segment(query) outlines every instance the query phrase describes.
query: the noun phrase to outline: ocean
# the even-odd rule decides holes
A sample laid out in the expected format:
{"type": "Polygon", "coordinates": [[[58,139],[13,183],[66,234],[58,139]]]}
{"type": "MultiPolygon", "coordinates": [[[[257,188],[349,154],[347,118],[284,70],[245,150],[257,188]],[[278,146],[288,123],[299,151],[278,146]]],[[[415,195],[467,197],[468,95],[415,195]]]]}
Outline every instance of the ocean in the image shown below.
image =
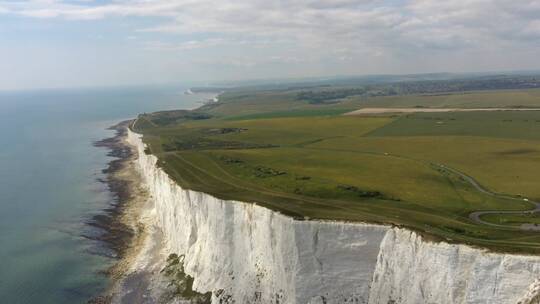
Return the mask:
{"type": "Polygon", "coordinates": [[[184,95],[185,87],[143,87],[0,92],[0,302],[13,304],[22,303],[85,303],[105,288],[109,282],[103,271],[115,261],[111,253],[99,242],[83,236],[95,233],[86,223],[91,217],[110,205],[113,198],[106,185],[98,181],[105,176],[102,171],[111,160],[106,149],[92,146],[94,142],[113,135],[113,131],[105,129],[122,120],[133,118],[139,113],[161,110],[195,108],[213,95],[184,95]]]}

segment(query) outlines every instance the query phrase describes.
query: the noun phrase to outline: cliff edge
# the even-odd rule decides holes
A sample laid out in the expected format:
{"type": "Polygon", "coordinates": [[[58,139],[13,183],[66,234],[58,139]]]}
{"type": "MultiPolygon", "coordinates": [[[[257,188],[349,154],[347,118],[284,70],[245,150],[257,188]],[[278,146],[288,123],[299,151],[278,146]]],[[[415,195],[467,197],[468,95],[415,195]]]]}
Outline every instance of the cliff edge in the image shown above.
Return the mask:
{"type": "Polygon", "coordinates": [[[254,204],[222,200],[203,193],[182,189],[157,166],[157,157],[144,153],[145,147],[139,134],[128,130],[128,140],[138,151],[137,165],[151,197],[157,224],[162,231],[167,252],[185,256],[184,263],[185,273],[194,278],[193,289],[202,292],[212,292],[212,303],[328,303],[368,303],[378,304],[401,303],[517,303],[524,304],[539,303],[540,257],[492,253],[462,245],[428,242],[414,232],[404,229],[372,224],[314,221],[299,221],[254,204]]]}

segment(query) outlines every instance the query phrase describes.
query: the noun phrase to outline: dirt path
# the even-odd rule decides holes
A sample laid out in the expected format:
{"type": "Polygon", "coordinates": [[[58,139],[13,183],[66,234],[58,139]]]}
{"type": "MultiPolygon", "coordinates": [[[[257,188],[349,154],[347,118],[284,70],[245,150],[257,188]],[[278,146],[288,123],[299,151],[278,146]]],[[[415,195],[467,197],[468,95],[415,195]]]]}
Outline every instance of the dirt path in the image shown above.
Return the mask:
{"type": "Polygon", "coordinates": [[[357,110],[343,114],[349,116],[369,114],[399,113],[414,113],[421,112],[430,113],[453,112],[459,112],[490,111],[539,111],[540,108],[364,108],[357,110]]]}

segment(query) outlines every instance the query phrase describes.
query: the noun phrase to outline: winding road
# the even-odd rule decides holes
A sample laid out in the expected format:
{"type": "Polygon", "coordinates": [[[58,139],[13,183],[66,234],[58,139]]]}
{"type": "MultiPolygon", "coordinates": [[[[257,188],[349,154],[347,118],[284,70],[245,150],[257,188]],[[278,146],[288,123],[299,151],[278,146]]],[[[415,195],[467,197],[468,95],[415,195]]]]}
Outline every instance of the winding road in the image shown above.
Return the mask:
{"type": "Polygon", "coordinates": [[[477,190],[485,194],[499,198],[518,201],[526,201],[534,205],[534,209],[522,211],[498,210],[476,211],[469,214],[469,218],[476,223],[502,228],[513,228],[528,231],[540,231],[540,225],[532,224],[523,224],[518,227],[514,227],[507,225],[502,225],[489,222],[481,219],[482,215],[495,214],[512,214],[525,215],[540,212],[540,202],[533,201],[527,198],[515,197],[507,195],[495,193],[481,186],[475,179],[455,169],[439,164],[433,164],[440,168],[460,176],[469,183],[477,190]]]}

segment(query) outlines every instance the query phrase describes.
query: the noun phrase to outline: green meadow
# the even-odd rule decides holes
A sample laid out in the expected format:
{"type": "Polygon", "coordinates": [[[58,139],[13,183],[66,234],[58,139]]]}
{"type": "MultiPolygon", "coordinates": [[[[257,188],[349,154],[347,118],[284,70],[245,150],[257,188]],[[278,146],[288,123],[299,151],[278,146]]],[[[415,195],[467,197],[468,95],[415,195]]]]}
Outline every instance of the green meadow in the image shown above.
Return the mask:
{"type": "Polygon", "coordinates": [[[217,104],[207,105],[193,112],[182,111],[153,113],[139,116],[132,128],[142,133],[151,153],[158,157],[160,166],[183,187],[206,192],[221,198],[255,203],[300,219],[326,219],[389,224],[413,229],[430,238],[475,245],[495,250],[540,253],[540,232],[519,230],[521,224],[540,223],[536,214],[493,214],[481,216],[483,220],[504,226],[496,227],[471,221],[469,214],[476,211],[504,210],[525,211],[534,208],[533,204],[522,199],[509,199],[503,195],[540,201],[538,174],[540,170],[540,112],[533,111],[420,113],[399,115],[344,116],[343,113],[363,107],[533,107],[540,106],[540,90],[454,93],[434,96],[349,97],[331,104],[313,105],[294,98],[296,91],[254,91],[225,93],[217,104]],[[501,196],[481,192],[456,171],[471,177],[484,188],[501,196]]]}

